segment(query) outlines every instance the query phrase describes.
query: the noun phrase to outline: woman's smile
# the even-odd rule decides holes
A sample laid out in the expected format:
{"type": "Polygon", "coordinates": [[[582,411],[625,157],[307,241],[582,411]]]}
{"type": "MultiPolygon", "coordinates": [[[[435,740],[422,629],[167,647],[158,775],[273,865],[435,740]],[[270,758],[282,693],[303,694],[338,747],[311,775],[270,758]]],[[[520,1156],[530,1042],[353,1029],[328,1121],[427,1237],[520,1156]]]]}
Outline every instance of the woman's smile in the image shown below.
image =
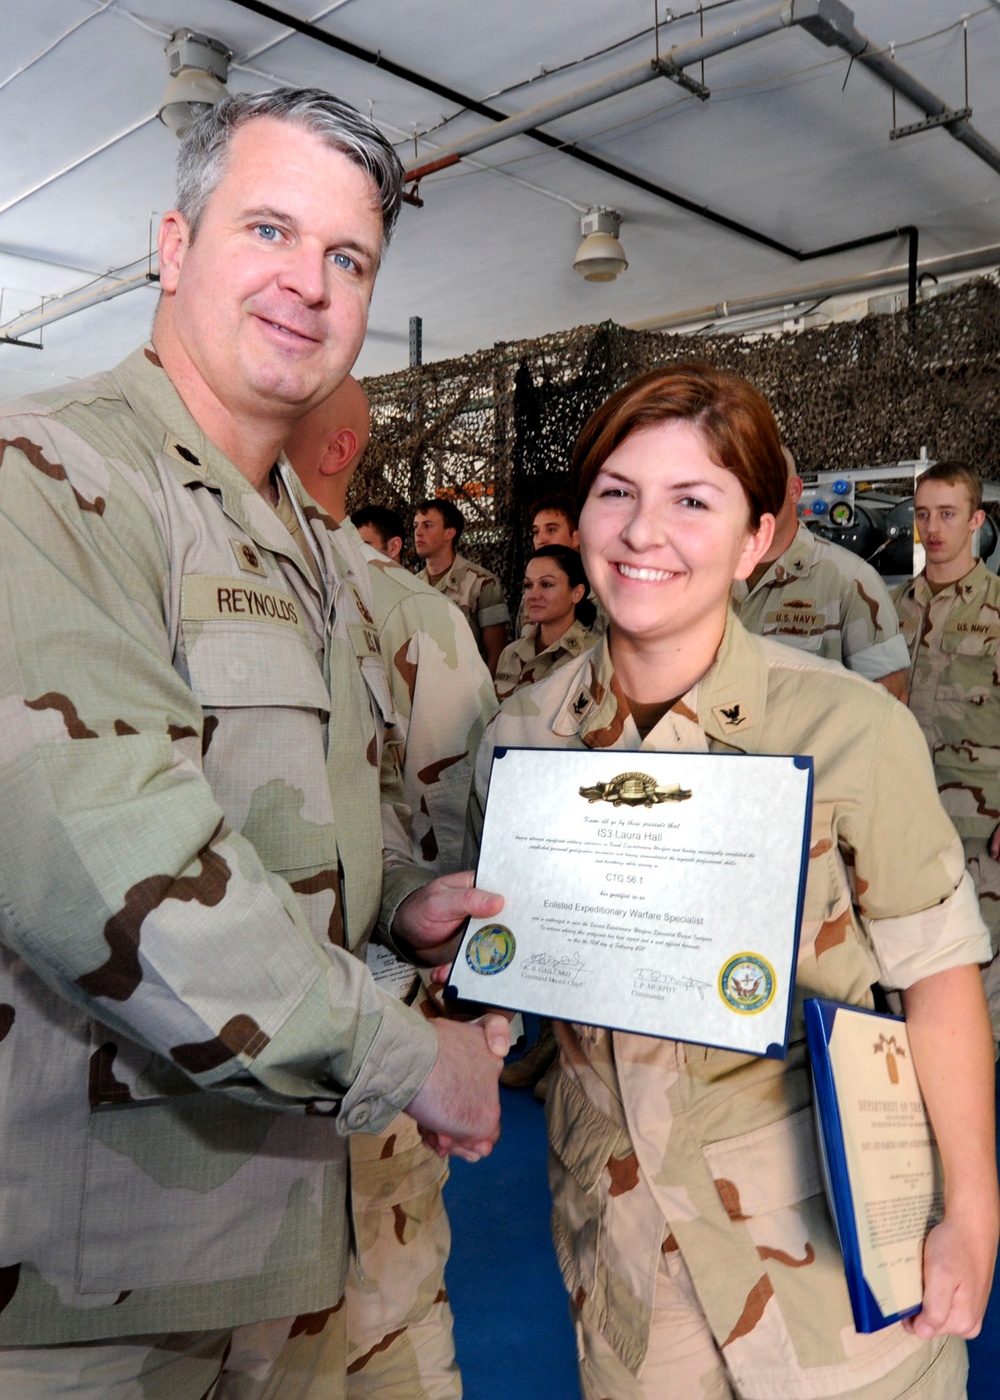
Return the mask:
{"type": "Polygon", "coordinates": [[[755,563],[757,536],[750,526],[748,501],[738,477],[712,460],[704,436],[692,422],[675,419],[633,432],[608,456],[595,477],[581,514],[580,539],[585,565],[595,592],[607,611],[613,632],[649,643],[669,637],[674,644],[719,642],[724,624],[733,579],[747,576],[755,563]]]}

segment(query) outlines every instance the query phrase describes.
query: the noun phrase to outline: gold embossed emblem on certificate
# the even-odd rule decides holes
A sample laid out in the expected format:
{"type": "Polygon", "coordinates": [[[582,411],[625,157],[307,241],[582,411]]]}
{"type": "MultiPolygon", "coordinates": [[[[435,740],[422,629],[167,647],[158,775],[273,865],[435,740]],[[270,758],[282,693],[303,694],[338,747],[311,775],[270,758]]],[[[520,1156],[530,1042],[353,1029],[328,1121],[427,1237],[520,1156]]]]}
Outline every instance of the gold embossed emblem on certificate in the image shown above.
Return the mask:
{"type": "Polygon", "coordinates": [[[623,773],[607,781],[579,787],[579,794],[592,804],[601,801],[610,803],[618,808],[623,805],[652,807],[661,803],[683,801],[691,798],[692,792],[678,786],[662,787],[648,774],[636,771],[623,773]]]}

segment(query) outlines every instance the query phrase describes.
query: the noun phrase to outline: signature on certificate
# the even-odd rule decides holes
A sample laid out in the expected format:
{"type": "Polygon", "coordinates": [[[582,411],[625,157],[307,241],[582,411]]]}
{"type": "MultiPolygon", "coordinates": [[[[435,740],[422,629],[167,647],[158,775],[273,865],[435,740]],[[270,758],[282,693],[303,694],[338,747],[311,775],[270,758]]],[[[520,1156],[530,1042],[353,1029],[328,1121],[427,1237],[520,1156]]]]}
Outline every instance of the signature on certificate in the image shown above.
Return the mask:
{"type": "Polygon", "coordinates": [[[548,981],[577,982],[579,975],[585,968],[584,962],[577,953],[559,955],[545,952],[539,952],[527,957],[522,966],[522,976],[541,977],[548,981]]]}
{"type": "Polygon", "coordinates": [[[704,999],[704,993],[712,984],[690,976],[678,976],[669,974],[659,969],[649,968],[640,968],[636,974],[635,988],[652,992],[669,993],[677,990],[696,991],[700,1000],[704,999]]]}

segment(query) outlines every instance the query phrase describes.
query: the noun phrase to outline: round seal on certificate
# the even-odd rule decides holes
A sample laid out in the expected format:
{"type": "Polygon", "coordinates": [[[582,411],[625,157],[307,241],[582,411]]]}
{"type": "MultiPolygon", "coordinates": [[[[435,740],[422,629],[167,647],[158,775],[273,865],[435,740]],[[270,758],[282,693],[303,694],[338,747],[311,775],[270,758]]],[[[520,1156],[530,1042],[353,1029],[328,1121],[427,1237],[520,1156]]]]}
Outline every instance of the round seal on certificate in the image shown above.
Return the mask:
{"type": "Polygon", "coordinates": [[[760,955],[752,952],[743,952],[728,959],[722,968],[719,976],[718,989],[721,997],[732,1010],[744,1014],[755,1014],[765,1009],[772,1002],[775,992],[775,975],[771,964],[760,955]]]}
{"type": "Polygon", "coordinates": [[[468,941],[465,955],[468,964],[473,971],[483,975],[490,975],[500,972],[510,965],[514,957],[516,945],[512,932],[503,924],[494,923],[485,926],[476,931],[468,941]]]}

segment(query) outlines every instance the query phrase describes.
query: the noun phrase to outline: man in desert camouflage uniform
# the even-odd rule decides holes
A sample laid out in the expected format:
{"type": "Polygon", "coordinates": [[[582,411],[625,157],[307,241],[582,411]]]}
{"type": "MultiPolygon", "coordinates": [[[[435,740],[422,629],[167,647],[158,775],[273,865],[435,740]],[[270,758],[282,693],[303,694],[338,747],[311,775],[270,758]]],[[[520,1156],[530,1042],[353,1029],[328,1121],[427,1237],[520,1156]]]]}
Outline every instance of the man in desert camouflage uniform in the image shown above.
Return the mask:
{"type": "Polygon", "coordinates": [[[973,538],[985,520],[979,474],[958,464],[941,462],[921,474],[916,487],[914,517],[927,560],[924,570],[892,595],[911,657],[908,701],[930,747],[940,798],[962,838],[967,864],[977,888],[982,916],[990,931],[993,960],[983,973],[995,1038],[1000,1040],[1000,864],[1000,688],[1000,581],[973,553],[973,538]]]}
{"type": "Polygon", "coordinates": [[[161,297],[151,343],[110,372],[6,409],[0,416],[0,746],[5,800],[0,810],[3,901],[0,918],[0,1394],[25,1400],[64,1392],[107,1400],[231,1400],[270,1395],[271,1364],[291,1337],[296,1359],[282,1379],[282,1398],[299,1396],[318,1355],[340,1354],[324,1394],[344,1394],[342,1291],[346,1274],[346,1134],[379,1130],[406,1107],[440,1147],[478,1157],[498,1131],[495,1082],[507,1028],[432,1024],[378,989],[359,956],[376,922],[397,947],[434,962],[476,893],[413,867],[391,803],[380,808],[380,750],[393,713],[373,628],[369,570],[352,543],[305,495],[279,450],[292,420],[331,393],[361,348],[373,280],[398,207],[401,171],[393,151],[371,124],[324,92],[288,89],[228,99],[192,129],[181,148],[178,206],[160,226],[161,297]]]}
{"type": "Polygon", "coordinates": [[[491,675],[495,674],[498,658],[506,642],[510,616],[499,579],[489,571],[455,551],[464,528],[464,516],[452,502],[440,499],[428,499],[416,505],[414,521],[414,550],[426,564],[417,577],[431,585],[456,604],[465,615],[491,675]]]}
{"type": "Polygon", "coordinates": [[[954,1400],[964,1392],[965,1344],[953,1336],[924,1341],[899,1323],[866,1337],[855,1333],[839,1248],[824,1199],[805,1046],[801,998],[816,995],[871,1007],[870,983],[905,989],[934,973],[976,964],[987,943],[957,837],[939,805],[923,743],[906,710],[878,689],[825,662],[750,635],[731,617],[717,659],[699,683],[664,712],[643,741],[614,671],[607,640],[572,664],[508,699],[487,731],[475,771],[478,826],[493,749],[503,744],[607,750],[609,779],[628,750],[740,753],[809,752],[815,763],[813,821],[788,1056],[781,1061],[583,1025],[560,1024],[561,1068],[547,1094],[554,1239],[577,1328],[584,1399],[811,1400],[849,1395],[879,1400],[907,1395],[954,1400]],[[815,671],[817,684],[802,686],[801,672],[815,671]]]}
{"type": "Polygon", "coordinates": [[[905,700],[905,679],[908,659],[887,588],[874,568],[851,552],[814,534],[796,517],[803,486],[790,451],[784,450],[789,469],[786,498],[776,520],[774,541],[758,567],[745,582],[733,583],[733,604],[746,629],[841,663],[851,670],[885,686],[895,697],[905,700]]]}
{"type": "MultiPolygon", "coordinates": [[[[425,1147],[413,1120],[401,1114],[380,1133],[350,1139],[351,1181],[358,1258],[351,1263],[346,1294],[349,1398],[373,1395],[398,1400],[460,1400],[462,1388],[454,1351],[452,1316],[443,1278],[451,1237],[442,1194],[448,1163],[425,1147]]],[[[369,562],[375,630],[403,740],[396,748],[406,799],[412,813],[411,845],[414,862],[438,874],[459,870],[474,759],[484,728],[497,707],[490,678],[465,617],[453,603],[373,549],[362,545],[369,562]]],[[[289,459],[308,491],[336,523],[345,521],[350,480],[370,438],[370,409],[362,387],[349,375],[340,388],[296,424],[285,446],[289,459]]],[[[414,969],[373,944],[368,959],[377,980],[409,999],[418,992],[414,969]]],[[[430,1015],[432,1004],[422,990],[416,1004],[430,1015]]]]}

